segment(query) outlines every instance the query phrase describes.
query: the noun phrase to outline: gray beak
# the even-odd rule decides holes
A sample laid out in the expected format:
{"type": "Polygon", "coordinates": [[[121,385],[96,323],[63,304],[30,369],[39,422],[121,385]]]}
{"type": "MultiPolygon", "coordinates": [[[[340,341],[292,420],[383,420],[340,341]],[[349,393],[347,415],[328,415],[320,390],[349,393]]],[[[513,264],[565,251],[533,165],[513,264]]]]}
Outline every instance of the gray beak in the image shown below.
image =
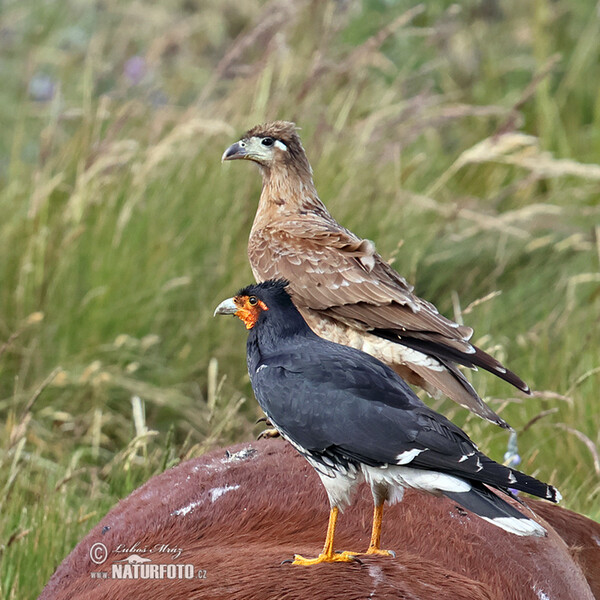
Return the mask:
{"type": "Polygon", "coordinates": [[[247,154],[245,147],[245,144],[241,141],[239,141],[230,146],[222,155],[222,162],[229,160],[242,159],[246,158],[247,154]]]}
{"type": "Polygon", "coordinates": [[[220,315],[233,315],[240,309],[235,303],[233,297],[225,300],[220,303],[215,310],[213,316],[220,315]]]}

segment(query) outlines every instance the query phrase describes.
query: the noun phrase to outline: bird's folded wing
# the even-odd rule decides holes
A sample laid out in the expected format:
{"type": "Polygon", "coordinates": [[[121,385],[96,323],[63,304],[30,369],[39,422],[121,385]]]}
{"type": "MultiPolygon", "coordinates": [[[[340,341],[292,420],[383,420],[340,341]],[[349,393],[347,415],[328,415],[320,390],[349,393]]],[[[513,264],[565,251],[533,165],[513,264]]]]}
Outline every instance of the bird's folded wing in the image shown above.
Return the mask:
{"type": "Polygon", "coordinates": [[[259,281],[275,278],[284,278],[290,280],[290,290],[295,303],[301,308],[324,311],[331,316],[356,323],[361,328],[377,328],[403,332],[426,332],[441,335],[446,343],[456,343],[459,350],[466,351],[469,344],[464,345],[472,333],[471,329],[457,324],[439,314],[435,307],[412,293],[412,287],[377,254],[373,243],[359,238],[336,223],[321,219],[308,218],[304,220],[297,219],[253,232],[249,242],[248,253],[255,277],[259,281]]]}
{"type": "MultiPolygon", "coordinates": [[[[319,452],[335,446],[348,457],[370,464],[394,464],[398,456],[412,450],[418,451],[421,468],[448,467],[458,465],[463,454],[474,455],[476,448],[466,434],[444,417],[427,408],[407,385],[382,364],[347,347],[341,351],[331,348],[319,350],[315,347],[266,361],[267,368],[259,371],[252,379],[257,399],[274,424],[282,428],[287,437],[309,451],[319,452]],[[305,358],[309,353],[313,358],[305,358]]],[[[461,464],[458,471],[472,472],[471,465],[461,464]]]]}
{"type": "Polygon", "coordinates": [[[261,405],[272,421],[295,445],[318,462],[323,455],[343,460],[353,460],[371,466],[397,465],[447,474],[505,489],[510,487],[555,501],[561,497],[553,487],[494,461],[480,452],[467,434],[443,416],[426,407],[403,382],[375,361],[357,362],[359,355],[351,348],[332,352],[330,348],[318,348],[313,346],[300,353],[295,352],[268,362],[268,368],[260,371],[253,380],[253,387],[261,405]]]}
{"type": "Polygon", "coordinates": [[[252,382],[262,408],[290,440],[310,453],[328,452],[374,466],[397,464],[421,469],[437,471],[505,487],[513,471],[484,456],[466,434],[446,418],[425,406],[404,383],[375,361],[358,362],[353,352],[319,352],[315,349],[310,355],[319,354],[317,362],[305,360],[302,352],[279,357],[273,361],[267,361],[268,368],[260,371],[252,382]]]}

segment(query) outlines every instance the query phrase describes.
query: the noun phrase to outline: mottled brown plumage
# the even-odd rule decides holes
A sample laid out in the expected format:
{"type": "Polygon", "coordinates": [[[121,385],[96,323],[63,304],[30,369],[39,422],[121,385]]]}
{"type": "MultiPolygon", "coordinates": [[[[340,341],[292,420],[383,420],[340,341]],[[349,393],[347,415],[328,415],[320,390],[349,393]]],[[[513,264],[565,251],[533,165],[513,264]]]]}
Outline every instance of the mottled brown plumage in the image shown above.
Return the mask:
{"type": "Polygon", "coordinates": [[[470,343],[472,329],[458,324],[441,315],[433,305],[415,295],[412,286],[382,259],[371,241],[362,239],[336,222],[318,197],[312,178],[312,171],[294,124],[282,120],[254,127],[224,153],[223,160],[247,159],[258,164],[262,175],[263,187],[248,246],[248,257],[257,282],[279,278],[287,279],[294,302],[312,329],[322,337],[366,351],[392,366],[403,378],[434,395],[439,391],[480,416],[504,427],[509,426],[482,401],[456,365],[484,368],[527,393],[529,389],[525,383],[488,354],[470,343]]]}

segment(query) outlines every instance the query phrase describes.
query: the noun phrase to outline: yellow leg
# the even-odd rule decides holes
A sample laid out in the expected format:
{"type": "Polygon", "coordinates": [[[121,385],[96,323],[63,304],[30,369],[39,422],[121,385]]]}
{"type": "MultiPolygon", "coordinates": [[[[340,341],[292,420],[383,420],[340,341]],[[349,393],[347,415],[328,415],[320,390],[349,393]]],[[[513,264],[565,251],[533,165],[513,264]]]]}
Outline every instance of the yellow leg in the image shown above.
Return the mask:
{"type": "Polygon", "coordinates": [[[383,509],[383,501],[379,504],[376,504],[374,509],[372,531],[370,544],[366,554],[388,556],[395,556],[393,552],[386,550],[380,550],[380,542],[382,525],[383,509]]]}
{"type": "Polygon", "coordinates": [[[338,554],[334,553],[334,539],[335,531],[339,510],[337,507],[333,507],[330,512],[329,520],[324,547],[322,553],[316,558],[310,560],[299,555],[295,555],[292,564],[305,566],[330,562],[353,562],[355,559],[348,553],[344,553],[338,554]]]}

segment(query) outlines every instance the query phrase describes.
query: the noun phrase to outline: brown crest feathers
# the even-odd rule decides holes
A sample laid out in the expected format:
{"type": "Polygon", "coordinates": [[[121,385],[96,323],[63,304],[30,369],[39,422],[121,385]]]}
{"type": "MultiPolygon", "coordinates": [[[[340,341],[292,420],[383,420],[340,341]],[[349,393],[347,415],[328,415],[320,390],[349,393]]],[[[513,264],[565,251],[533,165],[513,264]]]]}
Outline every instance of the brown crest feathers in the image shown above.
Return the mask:
{"type": "Polygon", "coordinates": [[[261,124],[255,126],[246,132],[243,137],[246,139],[253,137],[264,137],[269,136],[278,139],[287,145],[296,142],[301,148],[302,146],[297,131],[298,129],[295,123],[287,121],[275,121],[261,124]]]}
{"type": "Polygon", "coordinates": [[[298,129],[295,123],[286,121],[274,121],[257,125],[246,132],[243,137],[247,139],[254,137],[270,137],[283,143],[287,148],[287,152],[283,153],[283,162],[286,166],[295,168],[298,174],[303,180],[312,182],[312,170],[298,133],[298,129]]]}

